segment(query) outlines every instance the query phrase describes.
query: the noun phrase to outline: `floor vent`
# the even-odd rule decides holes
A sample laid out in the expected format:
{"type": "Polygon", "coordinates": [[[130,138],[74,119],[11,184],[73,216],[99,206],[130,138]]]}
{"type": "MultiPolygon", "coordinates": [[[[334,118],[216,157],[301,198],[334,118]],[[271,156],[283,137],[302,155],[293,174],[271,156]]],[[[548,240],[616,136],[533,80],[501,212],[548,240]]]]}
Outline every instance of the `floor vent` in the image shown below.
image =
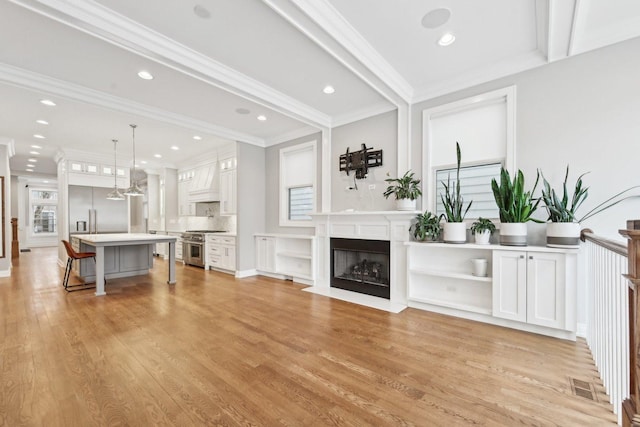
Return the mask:
{"type": "Polygon", "coordinates": [[[573,394],[579,397],[585,398],[590,400],[597,401],[594,385],[591,383],[586,381],[580,380],[574,378],[570,378],[571,387],[573,394]]]}
{"type": "Polygon", "coordinates": [[[20,252],[31,252],[31,249],[21,249],[20,252]]]}

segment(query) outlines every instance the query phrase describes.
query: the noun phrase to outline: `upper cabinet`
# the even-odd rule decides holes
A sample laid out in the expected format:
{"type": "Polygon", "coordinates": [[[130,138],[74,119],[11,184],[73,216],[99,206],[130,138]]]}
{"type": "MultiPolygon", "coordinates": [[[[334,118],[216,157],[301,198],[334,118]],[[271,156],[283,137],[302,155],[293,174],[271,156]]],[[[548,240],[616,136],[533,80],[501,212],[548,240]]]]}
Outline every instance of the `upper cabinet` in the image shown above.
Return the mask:
{"type": "MultiPolygon", "coordinates": [[[[68,160],[67,163],[68,185],[78,185],[100,187],[114,187],[114,175],[115,169],[113,164],[107,163],[86,161],[68,160]]],[[[129,168],[118,167],[116,176],[117,178],[117,183],[120,188],[126,188],[129,184],[129,168]]]]}
{"type": "Polygon", "coordinates": [[[236,157],[231,157],[220,160],[220,215],[232,215],[236,214],[237,198],[236,199],[237,183],[237,171],[236,169],[237,161],[236,157]]]}

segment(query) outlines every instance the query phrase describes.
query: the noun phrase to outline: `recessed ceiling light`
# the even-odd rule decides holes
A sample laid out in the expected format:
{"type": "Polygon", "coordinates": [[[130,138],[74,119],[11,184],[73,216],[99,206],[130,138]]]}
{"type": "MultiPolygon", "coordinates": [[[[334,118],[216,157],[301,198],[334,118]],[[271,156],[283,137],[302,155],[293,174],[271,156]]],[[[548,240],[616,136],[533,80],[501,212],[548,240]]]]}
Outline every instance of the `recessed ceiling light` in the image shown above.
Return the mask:
{"type": "Polygon", "coordinates": [[[257,115],[257,119],[260,121],[266,121],[267,119],[267,117],[263,115],[259,115],[258,117],[257,115]]]}
{"type": "Polygon", "coordinates": [[[236,113],[244,115],[250,114],[250,110],[245,108],[237,108],[235,111],[236,113]]]}
{"type": "Polygon", "coordinates": [[[431,11],[424,15],[421,21],[422,26],[428,29],[434,29],[439,27],[445,24],[449,19],[451,15],[451,10],[444,8],[438,8],[431,11]]]}
{"type": "Polygon", "coordinates": [[[45,139],[45,136],[44,136],[40,134],[34,134],[33,137],[39,139],[45,139]]]}
{"type": "Polygon", "coordinates": [[[198,135],[194,135],[193,138],[195,140],[201,140],[202,138],[202,137],[198,135]]]}
{"type": "Polygon", "coordinates": [[[151,80],[155,77],[152,74],[147,71],[143,70],[143,71],[138,72],[138,76],[142,79],[147,80],[151,80]]]}
{"type": "Polygon", "coordinates": [[[456,37],[451,33],[446,33],[442,35],[438,41],[439,46],[448,46],[452,44],[456,39],[456,37]]]}
{"type": "Polygon", "coordinates": [[[47,125],[50,123],[45,120],[39,119],[40,120],[36,120],[36,123],[43,125],[47,125]]]}
{"type": "Polygon", "coordinates": [[[28,172],[34,172],[34,170],[32,169],[24,169],[28,172]]]}
{"type": "Polygon", "coordinates": [[[154,157],[158,158],[162,158],[162,155],[160,154],[154,154],[154,157]]]}
{"type": "Polygon", "coordinates": [[[49,181],[47,180],[43,180],[43,183],[49,183],[49,181]]]}
{"type": "Polygon", "coordinates": [[[30,151],[29,153],[33,155],[39,155],[40,153],[36,151],[30,151]]]}
{"type": "Polygon", "coordinates": [[[140,163],[144,165],[145,164],[147,164],[147,161],[143,160],[141,160],[140,163]]]}
{"type": "Polygon", "coordinates": [[[26,167],[29,168],[33,168],[36,166],[32,164],[27,164],[26,167]]]}
{"type": "Polygon", "coordinates": [[[177,146],[171,146],[170,148],[173,150],[179,150],[179,147],[177,146]]]}
{"type": "Polygon", "coordinates": [[[330,85],[328,85],[323,88],[323,92],[326,94],[333,94],[335,91],[334,87],[330,85]]]}
{"type": "Polygon", "coordinates": [[[206,19],[210,18],[211,15],[209,11],[204,6],[197,4],[199,5],[194,6],[193,11],[195,15],[201,18],[206,19]]]}
{"type": "Polygon", "coordinates": [[[29,157],[28,162],[36,163],[38,160],[34,158],[30,158],[29,157]]]}
{"type": "Polygon", "coordinates": [[[36,145],[31,145],[31,148],[38,149],[42,149],[42,146],[36,145]]]}
{"type": "Polygon", "coordinates": [[[47,99],[43,99],[39,101],[44,105],[49,106],[56,106],[56,103],[51,100],[47,99]]]}

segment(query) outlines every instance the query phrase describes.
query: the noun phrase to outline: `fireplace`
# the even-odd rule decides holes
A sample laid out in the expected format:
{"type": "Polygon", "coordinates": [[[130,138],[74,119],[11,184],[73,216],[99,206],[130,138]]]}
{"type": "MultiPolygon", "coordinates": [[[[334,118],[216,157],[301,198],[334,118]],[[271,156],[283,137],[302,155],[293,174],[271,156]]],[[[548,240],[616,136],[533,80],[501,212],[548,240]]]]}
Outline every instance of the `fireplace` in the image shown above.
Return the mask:
{"type": "Polygon", "coordinates": [[[330,286],[369,295],[390,299],[390,241],[340,238],[330,238],[331,267],[330,286]]]}

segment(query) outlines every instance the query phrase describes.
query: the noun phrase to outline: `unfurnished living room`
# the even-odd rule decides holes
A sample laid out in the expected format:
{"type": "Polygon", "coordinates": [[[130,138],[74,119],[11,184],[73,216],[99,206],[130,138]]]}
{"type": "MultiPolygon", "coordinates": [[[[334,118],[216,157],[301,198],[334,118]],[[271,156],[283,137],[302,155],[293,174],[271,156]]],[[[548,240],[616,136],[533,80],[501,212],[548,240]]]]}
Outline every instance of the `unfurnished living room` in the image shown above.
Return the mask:
{"type": "Polygon", "coordinates": [[[0,426],[117,425],[391,426],[640,425],[640,299],[640,180],[636,171],[640,152],[640,2],[633,0],[440,0],[137,0],[7,0],[0,3],[0,171],[2,246],[0,250],[0,426]]]}

